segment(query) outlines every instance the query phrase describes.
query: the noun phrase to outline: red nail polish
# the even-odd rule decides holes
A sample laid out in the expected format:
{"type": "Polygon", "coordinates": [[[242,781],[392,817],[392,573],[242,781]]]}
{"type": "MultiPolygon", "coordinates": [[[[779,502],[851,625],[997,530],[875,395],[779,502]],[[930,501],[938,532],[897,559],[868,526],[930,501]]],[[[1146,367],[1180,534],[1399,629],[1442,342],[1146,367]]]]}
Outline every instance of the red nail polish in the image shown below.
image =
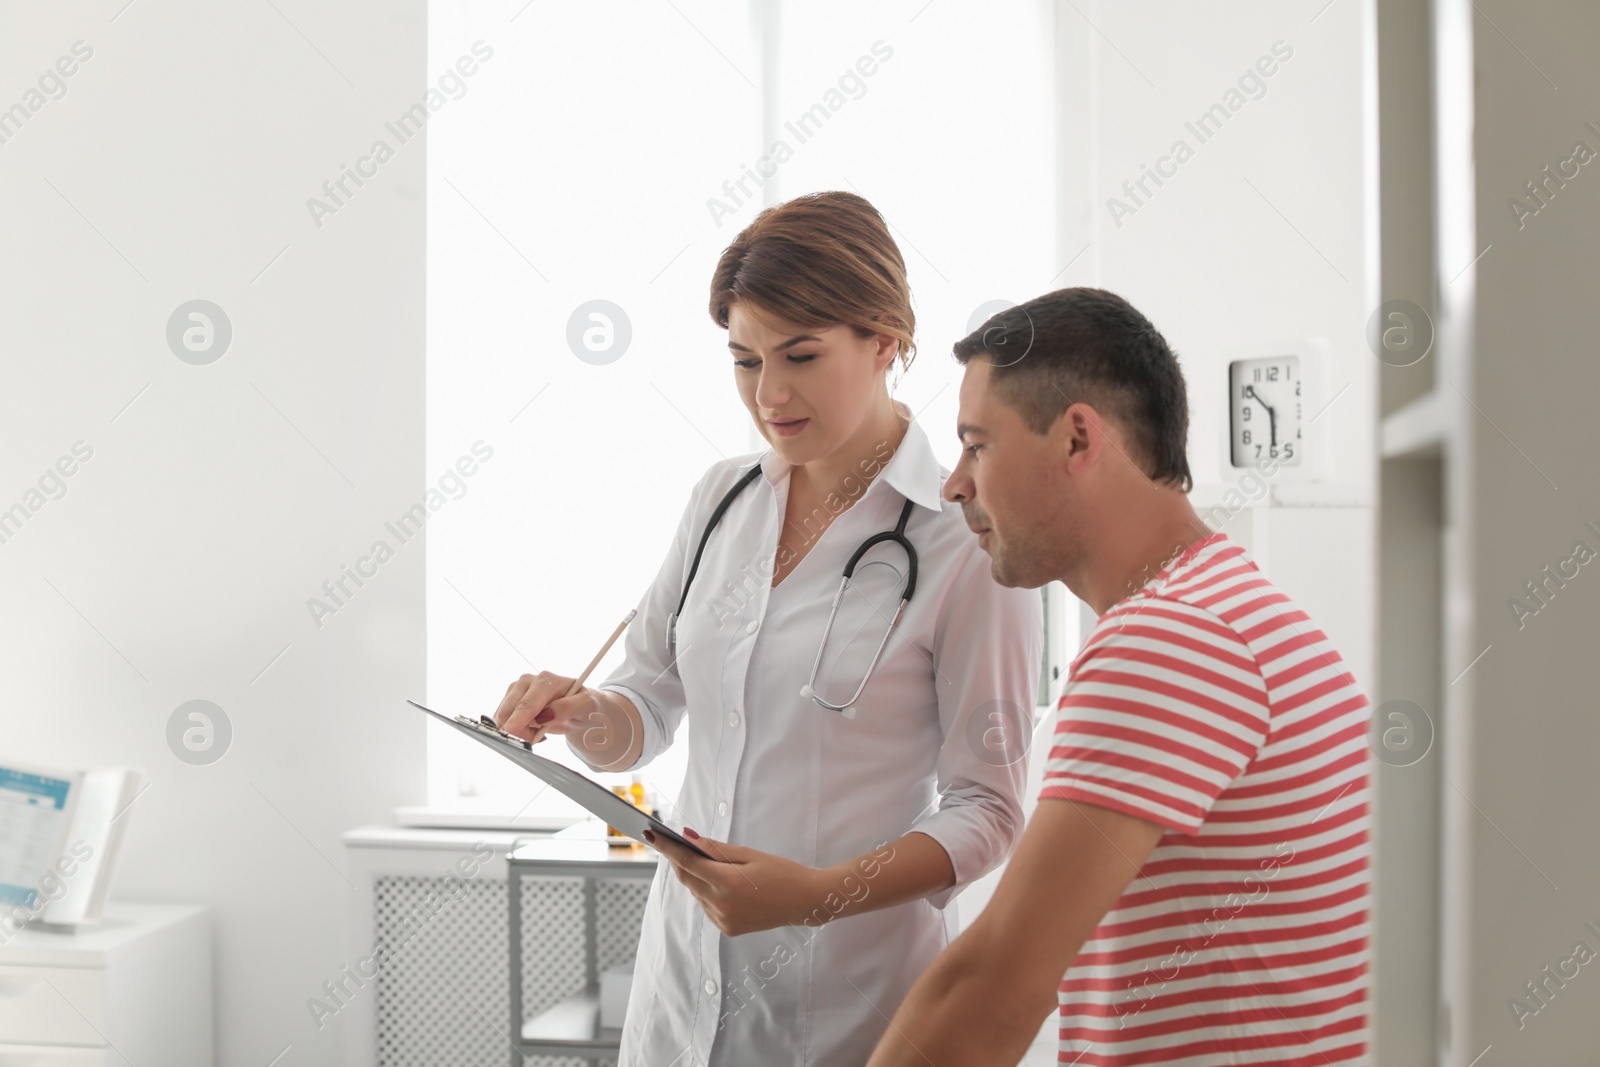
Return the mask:
{"type": "Polygon", "coordinates": [[[654,844],[656,839],[653,831],[647,830],[642,833],[646,841],[651,844],[654,844]]]}
{"type": "Polygon", "coordinates": [[[534,722],[542,724],[552,720],[554,716],[552,709],[546,708],[536,716],[534,722]]]}
{"type": "Polygon", "coordinates": [[[700,835],[691,828],[685,827],[685,833],[689,838],[697,840],[700,839],[700,835]]]}

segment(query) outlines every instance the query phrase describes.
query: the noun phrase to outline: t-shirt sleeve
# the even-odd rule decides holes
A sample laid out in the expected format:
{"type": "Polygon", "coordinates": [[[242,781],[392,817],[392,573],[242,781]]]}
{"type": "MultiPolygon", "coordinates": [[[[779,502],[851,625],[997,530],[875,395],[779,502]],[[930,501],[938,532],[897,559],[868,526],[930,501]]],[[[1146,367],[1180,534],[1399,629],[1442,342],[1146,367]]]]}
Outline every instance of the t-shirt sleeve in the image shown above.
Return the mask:
{"type": "Polygon", "coordinates": [[[1201,607],[1152,599],[1103,618],[1075,663],[1058,702],[1040,799],[1069,799],[1128,814],[1185,835],[1196,835],[1219,795],[1251,763],[1265,742],[1271,722],[1266,685],[1252,650],[1234,629],[1201,607]]]}

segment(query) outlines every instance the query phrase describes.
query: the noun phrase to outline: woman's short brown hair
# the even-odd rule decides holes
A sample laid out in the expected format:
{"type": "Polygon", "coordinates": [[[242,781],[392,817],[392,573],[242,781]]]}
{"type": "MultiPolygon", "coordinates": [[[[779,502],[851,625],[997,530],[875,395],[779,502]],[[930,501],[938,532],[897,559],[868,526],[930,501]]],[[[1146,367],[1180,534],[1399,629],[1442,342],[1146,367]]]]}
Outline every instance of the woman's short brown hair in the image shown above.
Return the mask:
{"type": "Polygon", "coordinates": [[[901,364],[908,368],[915,352],[914,319],[904,260],[880,213],[863,197],[846,191],[809,193],[761,211],[722,253],[712,278],[709,309],[712,319],[726,330],[730,304],[743,299],[775,315],[813,329],[847,324],[863,339],[879,333],[899,339],[901,364]]]}

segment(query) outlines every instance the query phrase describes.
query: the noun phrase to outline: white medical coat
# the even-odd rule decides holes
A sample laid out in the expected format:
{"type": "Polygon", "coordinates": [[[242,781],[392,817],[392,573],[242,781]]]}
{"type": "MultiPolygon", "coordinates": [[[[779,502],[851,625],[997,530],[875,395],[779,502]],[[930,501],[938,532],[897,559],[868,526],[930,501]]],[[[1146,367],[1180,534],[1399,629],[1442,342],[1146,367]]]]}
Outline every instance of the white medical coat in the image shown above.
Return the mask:
{"type": "MultiPolygon", "coordinates": [[[[1042,607],[1038,591],[999,587],[958,506],[940,500],[944,477],[923,430],[913,421],[885,467],[845,489],[857,495],[776,588],[770,585],[792,468],[770,450],[758,456],[763,473],[741,492],[711,536],[677,626],[677,659],[665,652],[664,636],[709,515],[757,454],[714,465],[693,490],[671,547],[626,636],[626,661],[599,686],[626,695],[639,709],[644,731],[641,767],[666,749],[687,712],[689,755],[678,807],[662,814],[707,836],[771,852],[806,865],[831,866],[917,830],[940,842],[952,861],[957,885],[929,898],[808,926],[784,927],[736,937],[723,936],[663,860],[649,892],[622,1043],[621,1067],[837,1066],[864,1062],[915,979],[955,933],[953,894],[1006,858],[1023,828],[1020,799],[1042,648],[1042,607]],[[906,499],[915,503],[905,532],[921,558],[914,597],[849,719],[801,697],[846,561],[865,538],[894,527],[906,499]]],[[[882,559],[904,574],[904,551],[889,543],[870,550],[835,623],[816,689],[836,704],[856,689],[898,603],[900,578],[865,561],[882,559]]],[[[822,524],[799,517],[798,538],[815,537],[822,524]]],[[[872,881],[863,877],[848,892],[871,895],[872,881]]]]}

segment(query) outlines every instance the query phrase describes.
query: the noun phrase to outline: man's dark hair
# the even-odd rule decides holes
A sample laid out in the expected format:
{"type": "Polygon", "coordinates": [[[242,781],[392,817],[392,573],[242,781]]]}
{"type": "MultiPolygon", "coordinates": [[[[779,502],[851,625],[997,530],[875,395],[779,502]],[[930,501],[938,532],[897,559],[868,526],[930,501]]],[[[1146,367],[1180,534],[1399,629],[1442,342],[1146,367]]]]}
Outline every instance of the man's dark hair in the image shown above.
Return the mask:
{"type": "Polygon", "coordinates": [[[1036,434],[1044,435],[1072,403],[1084,402],[1117,422],[1139,454],[1131,458],[1157,483],[1175,484],[1186,493],[1193,485],[1186,458],[1187,412],[1185,384],[1175,355],[1152,323],[1123,298],[1106,290],[1080,287],[1055,290],[992,316],[981,327],[954,345],[954,357],[964,365],[980,354],[991,362],[992,389],[1036,434]]]}

